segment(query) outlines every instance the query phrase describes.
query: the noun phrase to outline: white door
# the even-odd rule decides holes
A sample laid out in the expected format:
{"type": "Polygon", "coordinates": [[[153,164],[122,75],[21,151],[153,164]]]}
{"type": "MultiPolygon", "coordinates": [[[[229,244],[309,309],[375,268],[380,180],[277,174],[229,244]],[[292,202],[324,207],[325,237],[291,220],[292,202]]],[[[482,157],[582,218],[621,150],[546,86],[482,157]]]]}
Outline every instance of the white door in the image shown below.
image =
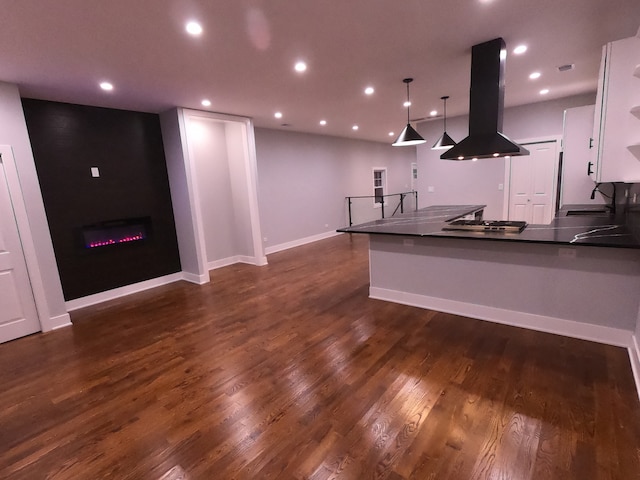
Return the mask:
{"type": "MultiPolygon", "coordinates": [[[[40,326],[34,299],[29,278],[13,206],[5,166],[6,154],[0,154],[0,343],[40,331],[40,326]]],[[[14,192],[15,196],[22,192],[14,192]]]]}
{"type": "Polygon", "coordinates": [[[549,224],[553,218],[555,209],[555,192],[558,157],[558,141],[554,141],[535,143],[521,144],[530,151],[530,155],[512,157],[510,161],[510,179],[509,220],[525,221],[534,224],[549,224]]]}

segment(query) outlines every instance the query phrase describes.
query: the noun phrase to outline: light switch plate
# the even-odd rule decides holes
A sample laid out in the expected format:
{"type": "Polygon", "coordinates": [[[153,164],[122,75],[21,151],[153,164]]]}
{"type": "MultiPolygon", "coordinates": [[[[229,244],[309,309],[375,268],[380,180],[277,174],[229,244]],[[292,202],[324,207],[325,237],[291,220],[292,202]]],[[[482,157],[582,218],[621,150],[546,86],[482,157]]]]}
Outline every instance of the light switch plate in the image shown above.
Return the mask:
{"type": "Polygon", "coordinates": [[[100,175],[98,167],[91,167],[91,176],[95,178],[100,177],[100,175]]]}

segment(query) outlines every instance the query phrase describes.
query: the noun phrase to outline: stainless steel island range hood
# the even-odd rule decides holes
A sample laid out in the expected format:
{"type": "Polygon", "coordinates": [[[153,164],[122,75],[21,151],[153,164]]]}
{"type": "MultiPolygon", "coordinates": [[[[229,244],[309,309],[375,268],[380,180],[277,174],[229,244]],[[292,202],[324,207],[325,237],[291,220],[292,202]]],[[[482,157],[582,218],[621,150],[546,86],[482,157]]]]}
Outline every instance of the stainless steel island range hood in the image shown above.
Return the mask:
{"type": "Polygon", "coordinates": [[[472,47],[472,57],[469,120],[469,136],[441,155],[440,159],[459,160],[465,160],[509,156],[529,155],[529,151],[517,144],[501,133],[503,121],[504,97],[504,73],[506,57],[506,46],[502,37],[476,45],[472,47]]]}

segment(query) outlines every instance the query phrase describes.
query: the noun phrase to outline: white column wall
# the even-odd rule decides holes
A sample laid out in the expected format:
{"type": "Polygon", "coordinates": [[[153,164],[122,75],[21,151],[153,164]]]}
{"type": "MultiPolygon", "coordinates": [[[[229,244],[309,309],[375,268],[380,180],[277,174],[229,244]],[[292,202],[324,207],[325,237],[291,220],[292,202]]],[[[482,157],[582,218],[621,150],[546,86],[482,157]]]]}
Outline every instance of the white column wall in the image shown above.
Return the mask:
{"type": "Polygon", "coordinates": [[[59,275],[41,193],[18,88],[12,84],[0,82],[0,144],[11,146],[20,181],[34,248],[35,263],[29,271],[34,289],[42,330],[47,331],[64,326],[70,325],[70,319],[66,309],[59,275]]]}
{"type": "Polygon", "coordinates": [[[165,146],[182,266],[186,279],[202,284],[209,280],[208,270],[233,263],[242,262],[260,265],[267,263],[259,240],[261,235],[258,221],[253,218],[258,212],[255,172],[255,155],[250,151],[254,147],[251,122],[246,118],[180,108],[161,114],[165,146]]]}
{"type": "Polygon", "coordinates": [[[183,139],[186,135],[185,122],[181,110],[173,109],[160,115],[163,140],[177,236],[182,271],[185,279],[192,282],[201,284],[209,281],[205,255],[204,238],[202,231],[202,224],[196,204],[196,196],[193,167],[190,162],[187,146],[183,139]]]}

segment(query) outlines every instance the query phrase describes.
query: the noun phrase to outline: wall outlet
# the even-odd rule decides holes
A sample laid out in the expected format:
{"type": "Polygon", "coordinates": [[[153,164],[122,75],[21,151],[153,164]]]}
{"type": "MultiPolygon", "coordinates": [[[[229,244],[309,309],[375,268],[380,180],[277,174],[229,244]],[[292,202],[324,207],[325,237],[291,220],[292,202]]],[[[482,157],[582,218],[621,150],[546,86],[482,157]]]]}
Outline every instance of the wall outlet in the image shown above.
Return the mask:
{"type": "Polygon", "coordinates": [[[91,175],[93,178],[97,178],[100,177],[99,168],[97,167],[91,167],[90,172],[91,170],[91,175]]]}
{"type": "Polygon", "coordinates": [[[324,227],[327,228],[329,227],[329,224],[325,224],[324,227]]]}
{"type": "Polygon", "coordinates": [[[498,186],[498,190],[501,191],[505,190],[504,189],[504,184],[502,183],[501,182],[498,186]]]}
{"type": "Polygon", "coordinates": [[[576,249],[572,248],[560,247],[558,250],[558,255],[560,258],[575,259],[577,255],[576,249]]]}
{"type": "Polygon", "coordinates": [[[263,237],[263,242],[267,242],[268,240],[268,238],[267,237],[263,237]]]}
{"type": "Polygon", "coordinates": [[[434,187],[432,186],[428,186],[428,191],[429,193],[433,193],[434,191],[434,187]]]}

